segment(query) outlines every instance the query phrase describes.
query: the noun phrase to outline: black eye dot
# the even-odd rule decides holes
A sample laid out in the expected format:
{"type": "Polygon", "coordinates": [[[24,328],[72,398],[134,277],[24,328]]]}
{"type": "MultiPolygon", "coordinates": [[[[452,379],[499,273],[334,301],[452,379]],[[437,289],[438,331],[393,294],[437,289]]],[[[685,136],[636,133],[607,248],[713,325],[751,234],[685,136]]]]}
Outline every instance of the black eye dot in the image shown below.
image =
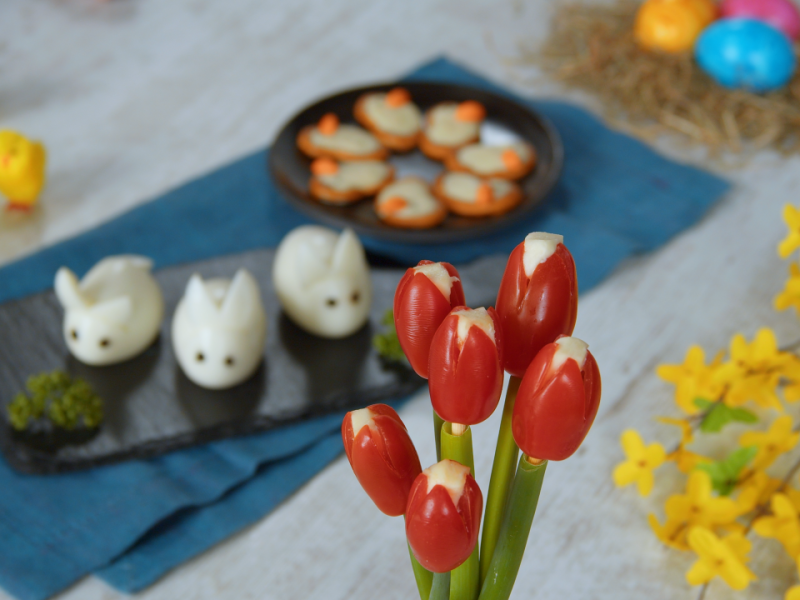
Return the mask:
{"type": "Polygon", "coordinates": [[[351,295],[351,299],[354,304],[358,303],[360,299],[360,293],[357,291],[351,295]]]}
{"type": "Polygon", "coordinates": [[[225,364],[228,366],[233,366],[234,362],[234,358],[230,356],[227,356],[225,360],[225,364]]]}
{"type": "Polygon", "coordinates": [[[99,341],[99,345],[104,348],[108,347],[111,343],[109,339],[108,338],[104,338],[99,341]]]}
{"type": "Polygon", "coordinates": [[[205,357],[203,353],[201,352],[197,352],[196,357],[195,357],[197,362],[203,362],[205,359],[205,357]]]}
{"type": "Polygon", "coordinates": [[[79,337],[77,330],[73,329],[72,331],[71,329],[70,335],[72,339],[77,340],[79,337]]]}
{"type": "Polygon", "coordinates": [[[330,298],[326,300],[326,305],[329,307],[335,307],[337,304],[337,300],[334,298],[330,298]]]}

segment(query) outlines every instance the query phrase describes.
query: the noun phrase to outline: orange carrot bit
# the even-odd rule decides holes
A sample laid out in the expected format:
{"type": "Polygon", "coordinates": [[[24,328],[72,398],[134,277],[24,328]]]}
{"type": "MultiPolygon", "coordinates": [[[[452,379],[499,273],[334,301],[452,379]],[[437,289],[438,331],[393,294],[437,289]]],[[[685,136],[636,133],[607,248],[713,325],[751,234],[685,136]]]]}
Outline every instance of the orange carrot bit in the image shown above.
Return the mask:
{"type": "Polygon", "coordinates": [[[333,113],[325,113],[318,123],[317,128],[322,135],[333,135],[337,130],[339,126],[339,118],[333,113]]]}
{"type": "Polygon", "coordinates": [[[339,169],[339,165],[333,160],[326,157],[315,159],[310,166],[311,173],[316,176],[333,175],[337,173],[339,169]]]}
{"type": "Polygon", "coordinates": [[[379,204],[379,212],[383,215],[388,216],[396,214],[407,207],[408,205],[407,201],[403,198],[398,196],[392,196],[379,204]]]}
{"type": "Polygon", "coordinates": [[[455,116],[457,120],[468,122],[480,122],[486,117],[486,111],[482,104],[476,101],[466,101],[459,104],[456,109],[455,116]]]}
{"type": "Polygon", "coordinates": [[[510,170],[514,170],[519,169],[523,167],[523,161],[515,151],[514,149],[508,148],[502,152],[501,158],[505,166],[510,170]]]}
{"type": "Polygon", "coordinates": [[[493,199],[493,192],[491,187],[488,182],[484,182],[479,185],[477,190],[476,197],[476,204],[481,205],[487,205],[492,203],[493,199]]]}
{"type": "Polygon", "coordinates": [[[387,105],[393,108],[397,108],[406,104],[411,101],[410,93],[404,88],[399,87],[391,90],[387,93],[385,100],[387,105]]]}

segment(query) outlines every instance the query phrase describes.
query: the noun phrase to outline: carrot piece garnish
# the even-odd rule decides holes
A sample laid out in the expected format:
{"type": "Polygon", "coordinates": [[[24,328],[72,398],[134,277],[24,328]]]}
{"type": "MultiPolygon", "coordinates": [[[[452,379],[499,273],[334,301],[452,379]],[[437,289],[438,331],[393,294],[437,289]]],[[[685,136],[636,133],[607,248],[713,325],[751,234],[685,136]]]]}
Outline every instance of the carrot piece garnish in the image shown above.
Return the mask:
{"type": "Polygon", "coordinates": [[[485,205],[490,204],[493,200],[493,192],[491,186],[486,182],[482,182],[479,186],[476,193],[476,204],[481,205],[485,205]]]}
{"type": "Polygon", "coordinates": [[[333,160],[326,157],[315,159],[310,166],[311,173],[316,176],[333,175],[337,173],[339,169],[339,165],[333,160]]]}
{"type": "Polygon", "coordinates": [[[385,101],[388,106],[395,108],[405,105],[411,101],[410,93],[404,88],[398,87],[389,91],[386,96],[385,101]]]}
{"type": "Polygon", "coordinates": [[[325,113],[318,123],[317,128],[322,135],[333,135],[337,130],[339,126],[339,118],[333,113],[325,113]]]}
{"type": "Polygon", "coordinates": [[[482,104],[476,101],[469,100],[459,104],[456,109],[455,116],[457,120],[468,122],[480,122],[486,117],[486,111],[482,104]]]}
{"type": "Polygon", "coordinates": [[[501,158],[506,167],[510,170],[515,170],[520,168],[524,165],[521,159],[514,149],[508,148],[502,152],[501,158]]]}
{"type": "Polygon", "coordinates": [[[379,204],[379,212],[383,215],[393,215],[406,208],[408,205],[407,201],[403,198],[398,196],[392,196],[379,204]]]}

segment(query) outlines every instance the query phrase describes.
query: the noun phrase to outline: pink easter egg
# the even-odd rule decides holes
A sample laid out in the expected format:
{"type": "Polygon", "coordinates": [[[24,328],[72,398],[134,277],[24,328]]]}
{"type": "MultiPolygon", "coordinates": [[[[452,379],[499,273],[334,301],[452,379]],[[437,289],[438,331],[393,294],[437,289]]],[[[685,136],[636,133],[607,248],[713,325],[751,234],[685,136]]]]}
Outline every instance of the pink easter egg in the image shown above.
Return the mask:
{"type": "Polygon", "coordinates": [[[723,0],[720,6],[721,17],[728,17],[752,18],[765,22],[781,31],[794,41],[800,37],[800,9],[790,0],[723,0]]]}

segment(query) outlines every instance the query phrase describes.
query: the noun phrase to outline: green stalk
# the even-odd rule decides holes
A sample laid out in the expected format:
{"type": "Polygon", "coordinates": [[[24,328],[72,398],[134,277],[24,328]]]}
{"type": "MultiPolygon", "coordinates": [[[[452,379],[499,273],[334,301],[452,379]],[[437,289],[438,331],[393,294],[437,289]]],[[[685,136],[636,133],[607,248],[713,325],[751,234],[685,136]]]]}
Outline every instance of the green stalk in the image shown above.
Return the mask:
{"type": "Polygon", "coordinates": [[[514,476],[518,453],[518,447],[512,435],[511,424],[514,406],[521,379],[511,375],[508,386],[498,437],[486,503],[481,543],[480,568],[480,581],[482,585],[490,567],[505,513],[509,493],[514,476]]]}
{"type": "Polygon", "coordinates": [[[498,544],[486,578],[483,584],[479,600],[508,600],[512,590],[521,563],[536,509],[547,464],[547,460],[537,465],[531,464],[523,453],[513,483],[506,514],[501,530],[498,544]]]}
{"type": "Polygon", "coordinates": [[[442,427],[445,421],[433,410],[435,436],[436,448],[437,462],[442,461],[441,441],[441,437],[442,427]]]}
{"type": "Polygon", "coordinates": [[[447,572],[443,573],[433,573],[433,584],[431,589],[430,600],[448,600],[450,591],[451,572],[447,572]]]}
{"type": "Polygon", "coordinates": [[[408,546],[409,553],[414,574],[421,600],[429,600],[431,590],[433,574],[422,566],[418,561],[412,551],[410,545],[408,546]]]}
{"type": "MultiPolygon", "coordinates": [[[[477,543],[469,558],[461,565],[451,572],[450,600],[476,600],[479,590],[479,548],[477,543]]],[[[450,459],[469,467],[474,478],[475,473],[471,430],[468,426],[462,435],[457,436],[452,433],[451,424],[446,422],[441,433],[442,456],[446,459],[450,459]]]]}

